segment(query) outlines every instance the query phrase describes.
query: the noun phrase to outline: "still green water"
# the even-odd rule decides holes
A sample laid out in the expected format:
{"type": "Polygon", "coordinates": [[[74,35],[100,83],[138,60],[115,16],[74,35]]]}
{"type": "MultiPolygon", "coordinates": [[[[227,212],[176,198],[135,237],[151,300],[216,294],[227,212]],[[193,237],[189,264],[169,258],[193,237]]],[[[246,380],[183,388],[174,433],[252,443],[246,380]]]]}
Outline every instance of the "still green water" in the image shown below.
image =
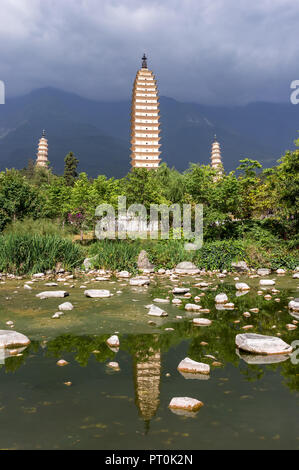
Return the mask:
{"type": "MultiPolygon", "coordinates": [[[[235,335],[241,332],[244,325],[253,325],[252,332],[270,335],[281,333],[281,338],[290,344],[299,338],[299,330],[288,331],[285,326],[294,320],[286,308],[290,297],[298,297],[298,282],[287,276],[271,276],[280,292],[267,301],[257,294],[259,280],[240,276],[240,281],[249,283],[251,292],[237,298],[233,277],[226,277],[223,283],[216,276],[207,279],[212,284],[206,291],[193,287],[197,278],[184,278],[177,282],[154,277],[149,288],[137,288],[129,286],[128,281],[88,282],[84,278],[68,282],[74,285],[45,288],[45,281],[34,282],[32,291],[24,291],[24,281],[8,281],[0,286],[0,329],[7,329],[6,321],[14,321],[14,330],[26,334],[33,342],[20,356],[7,358],[0,370],[0,449],[260,449],[299,449],[298,407],[299,387],[299,367],[288,358],[284,362],[273,364],[248,364],[255,359],[240,358],[235,351],[235,335]],[[169,317],[159,319],[148,316],[145,307],[157,297],[172,296],[171,291],[174,285],[190,285],[193,296],[205,292],[200,305],[211,309],[211,313],[200,315],[214,321],[210,327],[195,327],[191,320],[198,315],[185,312],[184,308],[168,304],[156,304],[168,311],[169,317]],[[178,363],[186,356],[211,365],[210,379],[185,379],[177,370],[178,363]],[[173,396],[187,396],[201,400],[205,404],[196,415],[178,416],[167,408],[173,396]],[[51,319],[63,299],[38,300],[35,295],[43,290],[65,289],[71,294],[65,301],[71,301],[76,308],[57,320],[51,319]],[[109,288],[114,295],[110,299],[85,299],[82,283],[89,288],[109,288]],[[215,294],[226,291],[230,301],[235,303],[235,310],[216,310],[214,303],[215,294]],[[114,353],[106,344],[106,339],[116,332],[120,339],[120,350],[114,353]],[[108,361],[118,361],[121,371],[113,371],[107,367],[108,361]],[[251,318],[244,318],[242,314],[252,308],[260,308],[259,313],[252,313],[251,318]],[[58,367],[55,363],[61,359],[68,361],[68,366],[58,367]],[[211,366],[216,359],[221,365],[211,366]],[[211,354],[215,359],[205,357],[211,354]]],[[[183,303],[192,303],[194,299],[183,299],[183,303]]]]}

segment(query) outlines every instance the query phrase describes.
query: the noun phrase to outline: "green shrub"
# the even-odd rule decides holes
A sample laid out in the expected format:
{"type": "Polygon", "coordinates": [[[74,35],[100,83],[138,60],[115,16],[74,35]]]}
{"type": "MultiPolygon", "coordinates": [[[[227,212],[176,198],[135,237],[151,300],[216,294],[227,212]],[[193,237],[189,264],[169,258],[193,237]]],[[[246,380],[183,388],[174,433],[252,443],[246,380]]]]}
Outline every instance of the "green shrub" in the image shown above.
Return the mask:
{"type": "Polygon", "coordinates": [[[22,235],[18,234],[8,234],[0,237],[0,271],[19,274],[26,274],[40,272],[45,272],[46,270],[55,269],[57,263],[61,263],[65,269],[70,270],[81,265],[84,258],[84,254],[82,248],[74,244],[69,239],[64,239],[54,235],[32,235],[26,234],[22,235]]]}
{"type": "Polygon", "coordinates": [[[208,243],[204,243],[203,247],[199,250],[194,253],[193,260],[196,265],[200,268],[204,268],[208,270],[222,270],[227,269],[228,271],[231,267],[231,263],[238,260],[244,260],[245,254],[244,246],[242,241],[236,240],[225,240],[223,241],[217,241],[208,243]]]}
{"type": "Polygon", "coordinates": [[[185,242],[182,240],[165,240],[153,241],[145,242],[144,247],[148,253],[150,261],[158,268],[163,268],[170,269],[174,268],[177,264],[183,261],[192,261],[193,253],[192,251],[186,251],[184,247],[185,242]]]}

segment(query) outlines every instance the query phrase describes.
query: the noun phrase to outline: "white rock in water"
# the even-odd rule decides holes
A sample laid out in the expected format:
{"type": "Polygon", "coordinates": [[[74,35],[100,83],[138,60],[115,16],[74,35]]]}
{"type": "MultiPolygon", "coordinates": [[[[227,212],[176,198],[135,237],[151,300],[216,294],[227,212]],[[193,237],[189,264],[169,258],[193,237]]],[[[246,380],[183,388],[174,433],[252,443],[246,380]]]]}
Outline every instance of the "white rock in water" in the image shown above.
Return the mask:
{"type": "Polygon", "coordinates": [[[106,342],[107,342],[108,346],[112,347],[113,348],[118,348],[120,346],[120,342],[118,336],[116,335],[114,335],[109,338],[108,338],[106,342]]]}
{"type": "Polygon", "coordinates": [[[157,303],[162,303],[167,304],[169,303],[169,299],[154,298],[156,299],[152,300],[157,303]]]}
{"type": "Polygon", "coordinates": [[[70,302],[66,302],[64,303],[60,305],[59,304],[59,309],[63,311],[70,311],[74,309],[74,307],[70,302]]]}
{"type": "Polygon", "coordinates": [[[177,305],[181,305],[182,304],[182,300],[178,299],[173,299],[172,302],[172,304],[177,305]]]}
{"type": "Polygon", "coordinates": [[[271,270],[267,268],[260,268],[257,270],[257,274],[260,276],[265,276],[271,274],[271,270]]]}
{"type": "Polygon", "coordinates": [[[189,411],[194,412],[198,410],[203,406],[202,402],[196,399],[187,397],[173,397],[169,405],[170,410],[171,409],[177,409],[189,411]]]}
{"type": "Polygon", "coordinates": [[[205,288],[209,287],[210,284],[206,282],[202,282],[198,283],[194,286],[196,287],[205,288]]]}
{"type": "Polygon", "coordinates": [[[46,275],[43,273],[37,273],[33,275],[33,278],[40,279],[38,278],[42,278],[46,275]]]}
{"type": "Polygon", "coordinates": [[[46,283],[45,286],[50,287],[56,287],[58,284],[54,282],[48,282],[50,283],[46,283]]]}
{"type": "Polygon", "coordinates": [[[160,275],[164,275],[166,272],[166,270],[162,268],[158,270],[158,274],[160,275]]]}
{"type": "Polygon", "coordinates": [[[163,317],[169,315],[165,311],[154,305],[151,305],[150,309],[148,313],[148,315],[152,316],[163,317]]]}
{"type": "Polygon", "coordinates": [[[190,275],[197,274],[201,271],[191,262],[182,262],[178,264],[175,269],[175,273],[180,274],[188,274],[190,275]]]}
{"type": "Polygon", "coordinates": [[[111,278],[106,276],[106,277],[101,276],[101,277],[99,276],[95,278],[95,281],[109,281],[110,279],[111,278]]]}
{"type": "Polygon", "coordinates": [[[60,314],[58,311],[57,313],[55,313],[52,317],[52,319],[59,319],[61,315],[60,314]]]}
{"type": "Polygon", "coordinates": [[[197,312],[201,310],[201,306],[197,304],[186,304],[185,306],[185,310],[188,311],[192,311],[197,312]]]}
{"type": "Polygon", "coordinates": [[[265,280],[267,279],[263,280],[264,279],[260,280],[260,285],[263,286],[270,286],[275,285],[275,281],[273,280],[265,280]]]}
{"type": "Polygon", "coordinates": [[[93,298],[106,298],[111,296],[111,294],[109,290],[105,290],[101,289],[100,290],[94,289],[89,289],[91,290],[86,290],[84,293],[86,297],[93,298]]]}
{"type": "Polygon", "coordinates": [[[138,286],[140,287],[151,284],[150,283],[150,279],[148,278],[134,278],[130,280],[130,285],[133,286],[138,286]]]}
{"type": "Polygon", "coordinates": [[[299,311],[299,298],[297,298],[289,302],[288,307],[290,310],[299,311]]]}
{"type": "Polygon", "coordinates": [[[25,290],[32,290],[32,287],[28,286],[30,285],[25,284],[24,287],[25,290]]]}
{"type": "Polygon", "coordinates": [[[210,326],[212,323],[212,321],[208,319],[202,318],[195,318],[194,320],[193,318],[193,323],[198,326],[210,326]]]}
{"type": "Polygon", "coordinates": [[[216,295],[215,300],[215,302],[218,304],[226,304],[228,302],[228,298],[226,294],[224,293],[223,293],[216,295]]]}
{"type": "Polygon", "coordinates": [[[118,363],[116,362],[110,362],[107,364],[107,368],[108,367],[116,371],[120,371],[120,367],[118,363]]]}
{"type": "Polygon", "coordinates": [[[237,290],[244,291],[250,290],[250,287],[245,283],[236,283],[235,287],[236,287],[237,290]]]}
{"type": "Polygon", "coordinates": [[[177,369],[181,372],[206,374],[207,376],[210,372],[210,366],[207,364],[197,362],[187,357],[180,362],[177,369]]]}
{"type": "Polygon", "coordinates": [[[68,292],[64,291],[46,291],[48,292],[43,292],[36,295],[36,297],[41,298],[39,299],[57,298],[63,298],[68,296],[69,294],[68,292]]]}
{"type": "Polygon", "coordinates": [[[282,269],[277,269],[276,272],[278,274],[285,274],[286,272],[286,270],[282,269]]]}
{"type": "Polygon", "coordinates": [[[191,289],[187,288],[182,287],[184,288],[175,287],[173,290],[173,294],[178,295],[183,295],[190,292],[190,290],[191,289]]]}
{"type": "Polygon", "coordinates": [[[286,343],[281,339],[277,337],[267,336],[258,334],[250,333],[246,333],[244,334],[238,334],[235,339],[236,345],[241,350],[253,353],[270,355],[275,354],[284,354],[292,352],[292,347],[286,343]]]}
{"type": "Polygon", "coordinates": [[[30,342],[29,338],[22,334],[14,331],[4,330],[0,330],[0,348],[20,347],[29,345],[31,343],[30,342]]]}
{"type": "Polygon", "coordinates": [[[118,273],[117,272],[117,277],[122,278],[128,278],[132,275],[127,271],[122,271],[118,273]]]}
{"type": "Polygon", "coordinates": [[[292,276],[294,280],[295,279],[299,279],[299,273],[298,272],[296,273],[292,276]]]}

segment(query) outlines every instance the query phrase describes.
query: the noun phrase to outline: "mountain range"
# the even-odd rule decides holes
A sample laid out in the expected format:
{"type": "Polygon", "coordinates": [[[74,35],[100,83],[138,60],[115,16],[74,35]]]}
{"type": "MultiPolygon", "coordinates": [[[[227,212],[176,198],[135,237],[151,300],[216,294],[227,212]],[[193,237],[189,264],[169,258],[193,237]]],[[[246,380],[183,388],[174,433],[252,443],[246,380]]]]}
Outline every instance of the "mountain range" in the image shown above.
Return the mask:
{"type": "MultiPolygon", "coordinates": [[[[0,105],[0,169],[25,167],[30,158],[35,158],[39,139],[44,128],[46,130],[49,146],[49,160],[55,173],[62,174],[64,165],[64,156],[72,150],[80,162],[79,170],[87,172],[92,178],[99,174],[117,177],[123,177],[130,169],[130,101],[105,102],[87,99],[72,93],[52,88],[44,88],[33,91],[25,96],[8,99],[5,105],[0,105]]],[[[221,145],[223,161],[226,172],[235,169],[242,158],[250,158],[258,160],[266,167],[273,166],[287,149],[293,149],[299,126],[299,107],[288,103],[274,103],[258,102],[240,106],[212,106],[183,102],[162,96],[160,100],[162,139],[162,160],[181,171],[187,169],[190,162],[206,164],[210,162],[211,145],[215,134],[221,145]]]]}

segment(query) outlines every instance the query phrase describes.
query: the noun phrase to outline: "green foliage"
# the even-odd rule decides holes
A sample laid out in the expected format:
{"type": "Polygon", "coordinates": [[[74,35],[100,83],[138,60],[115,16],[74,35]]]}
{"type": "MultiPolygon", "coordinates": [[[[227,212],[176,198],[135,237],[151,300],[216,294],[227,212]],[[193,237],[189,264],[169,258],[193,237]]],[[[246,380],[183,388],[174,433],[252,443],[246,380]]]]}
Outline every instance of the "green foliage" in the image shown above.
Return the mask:
{"type": "Polygon", "coordinates": [[[96,259],[93,263],[95,268],[108,269],[114,271],[128,270],[130,272],[137,272],[137,260],[140,250],[141,250],[139,241],[121,240],[100,240],[91,247],[89,254],[92,257],[96,257],[96,259]]]}
{"type": "Polygon", "coordinates": [[[150,261],[158,268],[165,268],[170,269],[174,267],[179,263],[183,261],[192,261],[192,252],[185,250],[184,245],[184,241],[180,240],[161,240],[157,241],[146,242],[144,246],[149,255],[150,261]]]}
{"type": "Polygon", "coordinates": [[[197,251],[194,257],[194,261],[197,266],[209,270],[230,270],[232,262],[244,259],[245,254],[244,247],[242,241],[236,240],[223,240],[225,241],[220,241],[205,243],[201,249],[197,251]]]}
{"type": "Polygon", "coordinates": [[[66,155],[65,160],[64,177],[66,185],[69,186],[73,186],[76,179],[78,175],[77,171],[78,163],[79,165],[79,160],[74,156],[73,152],[70,152],[66,155]]]}
{"type": "Polygon", "coordinates": [[[68,270],[72,270],[82,264],[84,257],[81,247],[74,244],[69,240],[52,235],[47,235],[43,236],[26,234],[22,235],[18,234],[9,234],[0,237],[0,271],[9,273],[26,274],[39,272],[43,272],[54,269],[58,263],[62,263],[63,267],[68,270]]]}

